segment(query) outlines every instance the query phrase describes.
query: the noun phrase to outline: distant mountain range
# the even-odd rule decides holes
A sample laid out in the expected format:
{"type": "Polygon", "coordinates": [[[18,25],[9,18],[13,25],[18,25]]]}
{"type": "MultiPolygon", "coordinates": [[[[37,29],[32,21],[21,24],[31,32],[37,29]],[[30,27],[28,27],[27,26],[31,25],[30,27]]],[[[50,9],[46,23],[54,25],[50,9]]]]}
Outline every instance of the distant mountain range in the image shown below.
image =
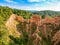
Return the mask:
{"type": "Polygon", "coordinates": [[[49,16],[56,15],[60,15],[60,11],[56,11],[48,10],[44,10],[42,11],[30,11],[34,14],[43,15],[51,15],[49,16]]]}

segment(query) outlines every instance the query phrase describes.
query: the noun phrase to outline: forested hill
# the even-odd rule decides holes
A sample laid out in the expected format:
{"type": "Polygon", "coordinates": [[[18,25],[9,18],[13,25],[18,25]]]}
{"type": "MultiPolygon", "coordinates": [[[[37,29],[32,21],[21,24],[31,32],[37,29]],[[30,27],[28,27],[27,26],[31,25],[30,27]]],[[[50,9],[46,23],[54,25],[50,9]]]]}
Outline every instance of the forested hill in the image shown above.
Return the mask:
{"type": "Polygon", "coordinates": [[[41,11],[30,11],[17,9],[13,9],[6,6],[0,6],[0,16],[4,18],[4,20],[7,20],[11,14],[14,14],[19,15],[25,18],[26,19],[30,18],[31,16],[36,14],[39,15],[43,16],[47,15],[52,16],[60,15],[60,11],[53,11],[49,10],[41,11]]]}
{"type": "Polygon", "coordinates": [[[33,14],[31,12],[23,10],[13,9],[6,6],[0,6],[0,16],[4,18],[4,20],[6,20],[11,16],[9,15],[14,14],[22,16],[25,18],[31,18],[29,17],[33,14]]]}
{"type": "Polygon", "coordinates": [[[42,15],[46,15],[53,16],[60,15],[60,11],[56,11],[48,10],[44,10],[42,11],[36,11],[32,13],[35,14],[42,15]]]}

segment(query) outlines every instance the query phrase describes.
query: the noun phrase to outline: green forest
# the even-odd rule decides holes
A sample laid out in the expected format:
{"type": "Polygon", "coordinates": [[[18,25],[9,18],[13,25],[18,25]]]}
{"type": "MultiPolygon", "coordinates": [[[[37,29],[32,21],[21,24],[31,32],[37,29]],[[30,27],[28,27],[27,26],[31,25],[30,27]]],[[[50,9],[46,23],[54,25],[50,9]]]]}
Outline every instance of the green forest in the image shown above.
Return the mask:
{"type": "Polygon", "coordinates": [[[25,10],[15,9],[10,8],[6,6],[0,6],[0,45],[59,45],[60,43],[60,34],[59,36],[60,32],[60,12],[58,11],[52,11],[48,10],[44,11],[36,11],[34,12],[25,10]],[[6,22],[8,22],[10,17],[11,17],[12,13],[14,16],[13,15],[13,19],[15,15],[17,19],[13,20],[12,18],[11,22],[12,20],[11,24],[12,22],[14,23],[10,25],[10,22],[7,26],[6,28],[6,22]],[[44,24],[41,25],[39,21],[40,21],[40,15],[42,19],[42,20],[46,18],[45,22],[47,23],[41,22],[44,24]],[[23,17],[24,20],[20,21],[20,18],[17,17],[19,16],[23,17]],[[51,22],[46,22],[48,20],[51,22]],[[52,38],[54,37],[58,37],[56,38],[52,38]],[[54,18],[57,17],[59,18],[54,18]],[[47,19],[46,17],[47,15],[47,19]],[[45,29],[46,27],[46,31],[45,29]],[[53,21],[50,21],[51,20],[53,21]],[[54,21],[56,22],[53,22],[54,21]],[[43,32],[44,31],[46,32],[43,32]],[[56,36],[55,35],[56,33],[56,36]]]}

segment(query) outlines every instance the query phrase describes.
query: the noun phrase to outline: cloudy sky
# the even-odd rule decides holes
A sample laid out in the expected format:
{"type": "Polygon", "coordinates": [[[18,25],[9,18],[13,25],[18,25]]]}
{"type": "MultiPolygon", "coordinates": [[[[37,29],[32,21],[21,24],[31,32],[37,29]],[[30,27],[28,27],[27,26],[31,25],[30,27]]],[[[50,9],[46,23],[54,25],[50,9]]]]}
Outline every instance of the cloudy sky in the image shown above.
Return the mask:
{"type": "Polygon", "coordinates": [[[39,10],[37,11],[44,10],[51,10],[60,11],[60,0],[0,0],[0,6],[8,6],[12,8],[20,9],[25,10],[39,10]]]}

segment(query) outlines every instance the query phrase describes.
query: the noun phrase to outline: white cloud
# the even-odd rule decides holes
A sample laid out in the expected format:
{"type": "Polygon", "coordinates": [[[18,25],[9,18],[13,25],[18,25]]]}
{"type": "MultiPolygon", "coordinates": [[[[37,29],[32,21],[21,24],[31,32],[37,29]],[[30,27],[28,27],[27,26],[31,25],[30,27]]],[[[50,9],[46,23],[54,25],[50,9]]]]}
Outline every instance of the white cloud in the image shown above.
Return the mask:
{"type": "MultiPolygon", "coordinates": [[[[44,10],[49,10],[60,11],[60,2],[56,1],[51,1],[53,2],[47,2],[43,4],[44,3],[39,3],[28,5],[30,6],[24,5],[19,5],[15,4],[17,5],[11,4],[13,5],[9,4],[2,4],[4,3],[0,4],[0,5],[4,5],[14,8],[25,10],[39,10],[37,11],[44,10]]],[[[13,0],[9,0],[11,1],[13,0]]]]}
{"type": "Polygon", "coordinates": [[[44,1],[46,0],[28,0],[28,2],[39,2],[44,1]]]}
{"type": "Polygon", "coordinates": [[[37,4],[29,6],[22,6],[21,10],[22,9],[27,10],[39,10],[37,11],[44,10],[51,10],[56,11],[60,11],[60,2],[58,2],[52,3],[54,2],[50,3],[51,2],[47,3],[44,5],[37,4]]]}
{"type": "Polygon", "coordinates": [[[13,1],[13,0],[4,0],[7,2],[14,3],[18,3],[13,1]]]}

